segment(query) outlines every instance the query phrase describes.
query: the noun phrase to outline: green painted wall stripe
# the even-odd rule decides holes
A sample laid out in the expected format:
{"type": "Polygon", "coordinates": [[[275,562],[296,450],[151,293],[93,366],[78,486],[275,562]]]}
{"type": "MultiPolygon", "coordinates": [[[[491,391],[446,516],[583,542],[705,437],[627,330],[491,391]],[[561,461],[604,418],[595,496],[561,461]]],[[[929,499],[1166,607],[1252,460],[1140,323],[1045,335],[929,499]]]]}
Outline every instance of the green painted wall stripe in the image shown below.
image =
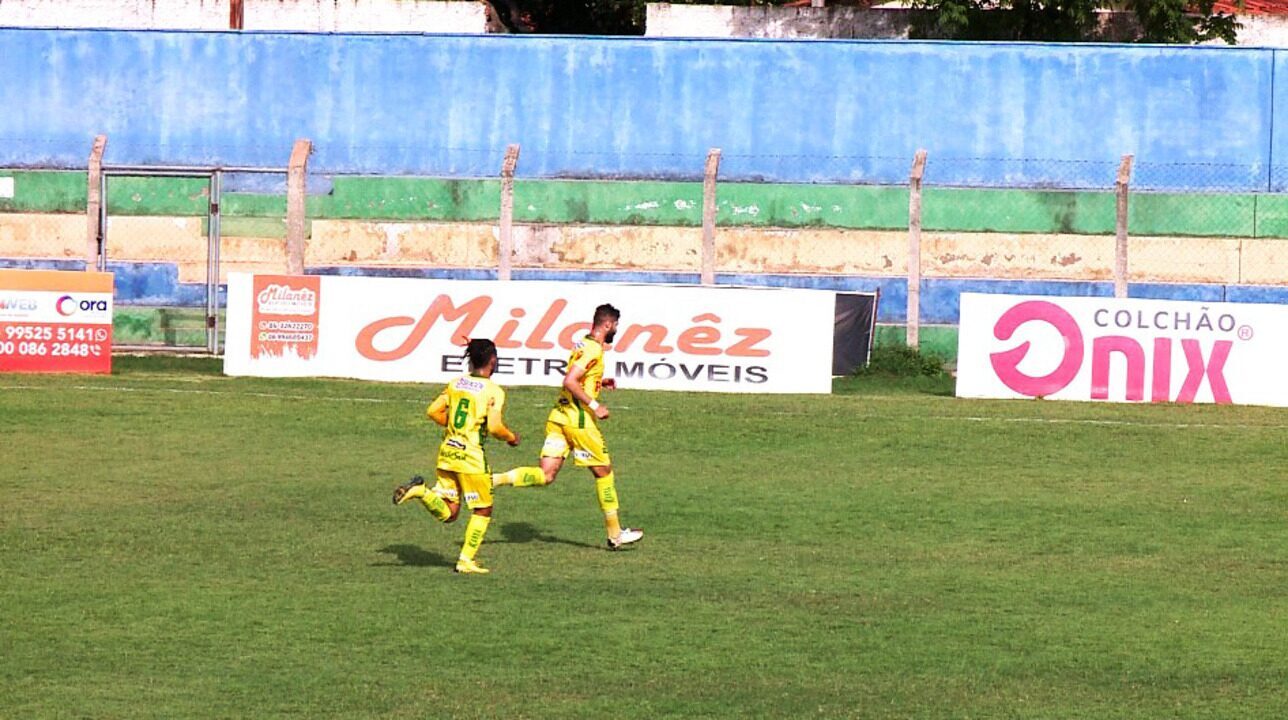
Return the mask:
{"type": "Polygon", "coordinates": [[[842,228],[883,229],[897,230],[908,228],[908,189],[895,187],[853,186],[725,184],[717,187],[718,224],[781,227],[799,227],[816,226],[842,228]]]}
{"type": "MultiPolygon", "coordinates": [[[[1103,234],[1114,233],[1115,199],[1111,192],[929,188],[925,189],[923,227],[926,231],[1103,234]]],[[[700,226],[702,215],[702,185],[694,182],[531,180],[516,180],[515,219],[520,223],[700,226]]],[[[760,184],[724,184],[718,187],[718,223],[723,226],[804,227],[903,230],[907,223],[908,190],[900,187],[760,184]]],[[[391,177],[336,177],[330,194],[309,196],[305,205],[310,218],[409,221],[495,221],[499,213],[500,180],[457,180],[391,177]]],[[[1256,237],[1288,237],[1288,195],[1135,193],[1130,200],[1131,232],[1136,235],[1256,237]]],[[[109,185],[109,213],[118,214],[201,216],[206,212],[206,182],[200,179],[114,178],[109,185]]],[[[83,213],[86,175],[81,172],[0,170],[0,175],[15,177],[15,198],[0,200],[0,212],[83,213]]],[[[284,218],[285,196],[227,192],[224,198],[224,218],[284,218]]]]}
{"type": "MultiPolygon", "coordinates": [[[[500,180],[451,180],[416,178],[368,178],[348,177],[334,179],[332,194],[325,197],[309,197],[309,211],[314,217],[325,218],[462,221],[494,220],[499,216],[500,180]]],[[[516,217],[519,204],[516,200],[516,217]]]]}
{"type": "Polygon", "coordinates": [[[622,183],[567,181],[515,181],[515,221],[533,223],[620,224],[701,226],[702,210],[702,184],[673,182],[640,182],[622,183]]]}
{"type": "MultiPolygon", "coordinates": [[[[286,238],[286,225],[284,217],[221,217],[221,233],[223,237],[280,238],[286,238]]],[[[311,223],[306,223],[306,237],[311,235],[311,223]]]]}
{"type": "Polygon", "coordinates": [[[87,205],[87,172],[0,170],[0,176],[14,178],[14,198],[0,198],[0,212],[84,213],[87,205]]]}
{"type": "MultiPolygon", "coordinates": [[[[919,331],[919,349],[925,355],[934,355],[948,362],[956,362],[959,329],[955,326],[922,326],[919,331]]],[[[874,347],[906,346],[906,325],[878,325],[874,339],[874,347]]]]}

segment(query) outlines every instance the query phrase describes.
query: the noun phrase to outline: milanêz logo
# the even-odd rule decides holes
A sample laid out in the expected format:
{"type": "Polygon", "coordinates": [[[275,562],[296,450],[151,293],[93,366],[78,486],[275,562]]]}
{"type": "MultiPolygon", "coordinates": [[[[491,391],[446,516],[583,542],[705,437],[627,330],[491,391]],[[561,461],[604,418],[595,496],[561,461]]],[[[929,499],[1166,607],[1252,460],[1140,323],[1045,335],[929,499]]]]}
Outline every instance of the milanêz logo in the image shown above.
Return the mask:
{"type": "Polygon", "coordinates": [[[291,316],[308,316],[317,314],[317,292],[307,287],[295,288],[285,284],[271,284],[259,292],[256,298],[259,313],[268,315],[291,316]]]}
{"type": "MultiPolygon", "coordinates": [[[[453,343],[463,344],[462,339],[471,337],[475,329],[492,315],[498,314],[492,295],[480,295],[457,305],[449,295],[442,294],[433,301],[419,319],[411,316],[393,316],[374,321],[360,331],[355,342],[356,349],[363,357],[374,361],[389,362],[403,359],[416,350],[439,322],[456,323],[449,333],[453,343]],[[401,340],[393,349],[383,350],[376,348],[376,342],[390,337],[401,340]],[[399,335],[398,329],[409,328],[405,335],[399,335]]],[[[726,356],[734,358],[763,358],[772,354],[764,345],[773,336],[769,328],[720,328],[721,318],[713,313],[702,313],[692,318],[692,326],[676,329],[662,324],[633,324],[623,326],[616,343],[610,347],[618,352],[625,352],[640,344],[644,353],[661,356],[674,353],[698,356],[726,356]]],[[[556,299],[547,306],[537,321],[525,327],[526,309],[514,306],[508,310],[509,319],[504,321],[494,339],[498,349],[550,350],[557,346],[571,350],[575,341],[590,330],[590,323],[575,322],[560,326],[559,319],[569,303],[564,299],[556,299]]]]}
{"type": "MultiPolygon", "coordinates": [[[[1031,397],[1046,397],[1061,391],[1076,378],[1090,354],[1091,370],[1090,400],[1109,399],[1111,356],[1116,353],[1126,359],[1126,400],[1144,401],[1147,364],[1150,368],[1150,401],[1157,402],[1193,403],[1205,377],[1217,404],[1233,403],[1223,371],[1235,343],[1227,339],[1214,339],[1207,359],[1199,338],[1154,337],[1152,344],[1152,363],[1147,363],[1147,348],[1137,339],[1117,334],[1099,335],[1087,342],[1077,320],[1067,311],[1054,303],[1043,301],[1024,301],[1002,313],[993,329],[994,338],[1001,341],[1009,341],[1020,327],[1033,322],[1045,323],[1057,331],[1063,341],[1064,353],[1058,365],[1045,375],[1029,375],[1018,368],[1032,348],[1027,340],[1014,348],[989,354],[992,367],[1000,381],[1014,392],[1031,397]],[[1172,354],[1178,340],[1187,365],[1187,373],[1176,395],[1172,396],[1172,354]]],[[[1151,315],[1123,310],[1115,312],[1103,308],[1095,311],[1093,324],[1110,332],[1115,328],[1175,332],[1182,330],[1213,335],[1232,333],[1244,340],[1252,338],[1252,330],[1247,325],[1240,327],[1232,315],[1224,314],[1212,319],[1206,308],[1196,317],[1190,312],[1162,312],[1151,315]]]]}

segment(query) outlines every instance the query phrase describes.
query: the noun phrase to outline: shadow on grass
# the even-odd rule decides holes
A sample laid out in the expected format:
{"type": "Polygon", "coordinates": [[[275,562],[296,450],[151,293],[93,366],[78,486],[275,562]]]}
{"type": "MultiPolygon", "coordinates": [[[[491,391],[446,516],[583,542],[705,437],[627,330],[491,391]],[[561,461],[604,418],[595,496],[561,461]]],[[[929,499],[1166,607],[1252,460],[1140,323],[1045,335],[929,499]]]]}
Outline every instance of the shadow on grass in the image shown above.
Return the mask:
{"type": "Polygon", "coordinates": [[[600,546],[562,538],[544,533],[539,529],[529,523],[522,522],[502,524],[500,531],[503,538],[494,542],[519,544],[535,542],[570,545],[576,547],[599,549],[600,546]]]}
{"type": "Polygon", "coordinates": [[[417,546],[404,544],[386,546],[378,551],[382,553],[392,555],[396,558],[396,562],[373,563],[372,567],[397,567],[402,566],[455,568],[455,560],[438,553],[425,550],[417,546]]]}

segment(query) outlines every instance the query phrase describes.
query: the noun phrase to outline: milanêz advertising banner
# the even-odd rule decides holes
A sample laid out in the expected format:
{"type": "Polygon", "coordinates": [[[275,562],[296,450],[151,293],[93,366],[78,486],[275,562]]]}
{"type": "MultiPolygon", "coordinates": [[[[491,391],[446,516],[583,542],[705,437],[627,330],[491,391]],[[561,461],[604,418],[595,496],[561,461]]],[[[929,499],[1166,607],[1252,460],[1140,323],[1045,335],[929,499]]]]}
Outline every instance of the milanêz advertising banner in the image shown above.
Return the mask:
{"type": "Polygon", "coordinates": [[[596,306],[609,302],[621,311],[620,326],[606,356],[606,376],[629,388],[731,392],[829,393],[831,389],[836,293],[828,291],[530,281],[459,281],[370,277],[230,275],[224,373],[277,377],[321,376],[404,382],[442,382],[467,371],[462,349],[468,337],[494,339],[501,357],[496,379],[503,384],[559,386],[572,344],[587,333],[596,306]]]}
{"type": "Polygon", "coordinates": [[[110,373],[113,308],[113,277],[112,273],[0,269],[0,372],[61,373],[110,373]]]}
{"type": "Polygon", "coordinates": [[[966,293],[961,296],[957,396],[979,398],[1041,398],[1092,401],[1246,404],[1288,407],[1288,373],[1284,373],[1284,358],[1288,357],[1288,306],[1233,303],[1210,303],[1133,299],[1010,296],[966,293]]]}

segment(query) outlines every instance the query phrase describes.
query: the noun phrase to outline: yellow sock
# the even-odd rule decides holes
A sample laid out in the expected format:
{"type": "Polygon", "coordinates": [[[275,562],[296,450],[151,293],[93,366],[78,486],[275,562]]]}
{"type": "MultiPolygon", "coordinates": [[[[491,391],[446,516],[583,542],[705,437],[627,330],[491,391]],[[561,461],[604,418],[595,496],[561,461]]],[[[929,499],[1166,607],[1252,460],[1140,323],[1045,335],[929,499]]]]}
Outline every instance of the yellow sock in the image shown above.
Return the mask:
{"type": "Polygon", "coordinates": [[[544,472],[539,467],[533,466],[516,467],[508,472],[491,475],[493,486],[510,485],[516,487],[524,487],[543,486],[547,484],[544,472]]]}
{"type": "Polygon", "coordinates": [[[614,476],[611,472],[607,475],[596,479],[596,492],[598,501],[604,516],[605,527],[608,537],[615,539],[622,533],[618,515],[619,506],[614,481],[614,476]]]}
{"type": "Polygon", "coordinates": [[[446,501],[437,494],[433,492],[425,492],[419,498],[425,507],[435,518],[441,522],[447,520],[451,514],[451,510],[446,501]]]}
{"type": "Polygon", "coordinates": [[[473,560],[484,538],[490,522],[490,517],[472,513],[466,528],[464,541],[459,558],[463,560],[473,560]]]}

